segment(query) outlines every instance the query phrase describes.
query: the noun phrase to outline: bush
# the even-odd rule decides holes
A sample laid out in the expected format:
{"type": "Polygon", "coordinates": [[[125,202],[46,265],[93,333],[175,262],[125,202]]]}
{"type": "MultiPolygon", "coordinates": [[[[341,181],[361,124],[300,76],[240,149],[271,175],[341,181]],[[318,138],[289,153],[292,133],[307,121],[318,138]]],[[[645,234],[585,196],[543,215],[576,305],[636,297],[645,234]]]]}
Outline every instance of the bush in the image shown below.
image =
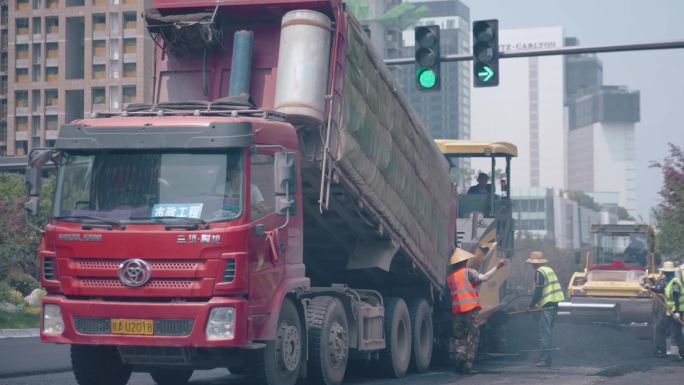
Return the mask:
{"type": "Polygon", "coordinates": [[[24,301],[24,297],[21,292],[20,292],[16,290],[10,290],[10,294],[9,297],[8,302],[14,305],[24,305],[25,303],[24,301]]]}
{"type": "Polygon", "coordinates": [[[25,314],[38,315],[39,315],[41,311],[41,307],[32,307],[26,306],[23,311],[25,314]]]}
{"type": "Polygon", "coordinates": [[[4,281],[0,281],[0,303],[9,302],[11,289],[9,285],[4,281]]]}
{"type": "Polygon", "coordinates": [[[24,273],[13,273],[8,276],[7,280],[11,288],[12,288],[20,292],[23,296],[27,296],[34,290],[40,287],[39,283],[36,279],[29,275],[24,273]]]}

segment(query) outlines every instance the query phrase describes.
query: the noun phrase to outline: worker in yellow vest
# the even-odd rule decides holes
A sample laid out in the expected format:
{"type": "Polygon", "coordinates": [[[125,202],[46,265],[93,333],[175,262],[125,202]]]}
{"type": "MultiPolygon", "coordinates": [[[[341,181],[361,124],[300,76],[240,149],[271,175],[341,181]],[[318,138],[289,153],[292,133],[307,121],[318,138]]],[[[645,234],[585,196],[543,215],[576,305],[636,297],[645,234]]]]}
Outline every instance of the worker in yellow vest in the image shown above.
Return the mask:
{"type": "Polygon", "coordinates": [[[479,322],[478,317],[481,307],[478,288],[481,283],[489,280],[495,274],[497,270],[505,265],[505,260],[500,260],[494,267],[484,274],[480,274],[477,270],[467,267],[468,261],[475,256],[464,249],[457,248],[452,255],[449,262],[449,272],[447,279],[451,297],[452,328],[454,345],[452,358],[456,361],[457,370],[463,373],[474,373],[472,368],[479,344],[479,322]]]}
{"type": "Polygon", "coordinates": [[[679,348],[679,354],[678,359],[681,360],[684,355],[684,339],[682,335],[682,314],[684,314],[684,286],[681,279],[677,275],[679,270],[672,261],[665,261],[659,270],[662,276],[662,280],[660,280],[654,285],[649,284],[643,285],[657,295],[663,294],[665,302],[665,308],[657,307],[657,310],[664,311],[665,314],[656,314],[655,334],[656,352],[656,356],[667,356],[666,341],[666,337],[668,333],[674,338],[679,348]]]}
{"type": "Polygon", "coordinates": [[[539,313],[539,335],[541,347],[540,357],[534,366],[551,366],[552,339],[554,322],[558,311],[558,303],[564,300],[565,298],[561,285],[553,269],[544,265],[549,261],[543,257],[543,252],[533,251],[526,261],[535,269],[534,288],[534,292],[530,306],[530,310],[535,309],[545,309],[539,313]]]}

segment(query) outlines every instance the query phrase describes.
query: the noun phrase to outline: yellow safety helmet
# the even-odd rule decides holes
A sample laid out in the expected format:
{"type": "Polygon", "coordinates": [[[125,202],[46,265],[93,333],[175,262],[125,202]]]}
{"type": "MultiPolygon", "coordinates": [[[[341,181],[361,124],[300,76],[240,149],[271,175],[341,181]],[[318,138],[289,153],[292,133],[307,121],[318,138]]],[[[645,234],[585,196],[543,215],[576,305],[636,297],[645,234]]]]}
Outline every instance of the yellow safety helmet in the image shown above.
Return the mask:
{"type": "Polygon", "coordinates": [[[473,254],[467,251],[460,248],[456,248],[449,260],[449,265],[453,265],[470,259],[475,257],[473,254]]]}

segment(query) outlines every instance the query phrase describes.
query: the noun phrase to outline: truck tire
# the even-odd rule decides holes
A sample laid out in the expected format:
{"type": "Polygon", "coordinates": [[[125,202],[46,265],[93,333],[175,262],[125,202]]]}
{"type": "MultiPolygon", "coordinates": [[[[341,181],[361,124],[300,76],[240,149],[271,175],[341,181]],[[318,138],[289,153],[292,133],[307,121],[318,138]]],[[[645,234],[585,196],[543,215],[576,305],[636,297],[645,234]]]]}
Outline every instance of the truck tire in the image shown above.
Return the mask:
{"type": "Polygon", "coordinates": [[[272,341],[267,341],[264,349],[247,352],[249,356],[244,370],[253,385],[294,385],[297,381],[304,356],[303,335],[303,329],[299,314],[295,306],[291,300],[286,298],[282,304],[276,331],[276,339],[272,341]]]}
{"type": "Polygon", "coordinates": [[[193,373],[193,369],[182,370],[184,369],[153,369],[150,373],[151,377],[157,384],[162,385],[183,385],[187,384],[191,377],[193,373]]]}
{"type": "Polygon", "coordinates": [[[410,368],[411,372],[424,373],[429,369],[432,357],[434,340],[433,335],[432,311],[426,300],[418,298],[411,301],[408,308],[411,322],[412,340],[412,350],[410,368]]]}
{"type": "Polygon", "coordinates": [[[409,313],[406,304],[402,298],[386,298],[385,303],[384,331],[386,348],[380,352],[380,368],[386,375],[395,378],[401,378],[406,374],[411,358],[411,323],[409,313]]]}
{"type": "Polygon", "coordinates": [[[79,385],[123,385],[127,384],[132,372],[130,367],[122,363],[116,347],[106,346],[80,345],[71,345],[71,359],[72,367],[76,380],[79,385]]]}
{"type": "Polygon", "coordinates": [[[308,379],[310,383],[321,385],[339,385],[343,380],[346,370],[349,354],[349,339],[347,317],[342,303],[336,297],[322,296],[313,299],[307,308],[308,344],[309,348],[308,361],[308,379]]]}

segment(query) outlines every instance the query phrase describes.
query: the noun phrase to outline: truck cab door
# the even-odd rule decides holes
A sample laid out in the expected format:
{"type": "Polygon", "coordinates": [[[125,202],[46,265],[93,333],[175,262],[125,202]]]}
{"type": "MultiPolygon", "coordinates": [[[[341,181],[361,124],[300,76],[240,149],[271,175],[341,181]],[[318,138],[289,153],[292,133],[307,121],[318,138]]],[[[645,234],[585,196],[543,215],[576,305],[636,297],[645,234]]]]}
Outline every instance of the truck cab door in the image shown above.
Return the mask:
{"type": "Polygon", "coordinates": [[[287,251],[284,246],[288,233],[288,227],[282,227],[285,221],[284,217],[276,214],[276,194],[274,180],[274,152],[264,152],[253,153],[250,159],[247,204],[250,221],[250,227],[248,244],[249,250],[249,259],[250,282],[249,286],[250,304],[253,314],[268,313],[273,294],[277,289],[284,276],[285,255],[287,251]]]}

